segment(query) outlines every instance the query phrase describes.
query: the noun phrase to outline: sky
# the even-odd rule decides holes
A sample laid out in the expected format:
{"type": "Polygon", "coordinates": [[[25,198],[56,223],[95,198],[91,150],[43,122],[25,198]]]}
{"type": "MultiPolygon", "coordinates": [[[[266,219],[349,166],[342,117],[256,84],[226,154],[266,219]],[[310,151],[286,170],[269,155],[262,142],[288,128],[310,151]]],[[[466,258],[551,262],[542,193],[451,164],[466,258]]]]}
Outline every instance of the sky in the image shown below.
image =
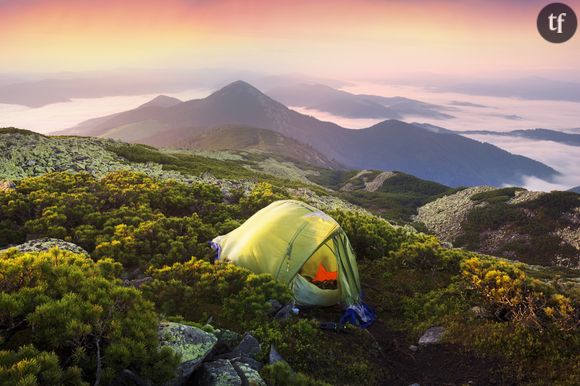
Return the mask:
{"type": "MultiPolygon", "coordinates": [[[[428,1],[410,0],[158,0],[0,0],[1,52],[0,73],[81,71],[136,68],[232,67],[238,69],[277,72],[291,71],[336,77],[389,77],[415,72],[471,76],[550,72],[564,73],[580,68],[580,38],[558,45],[545,42],[536,31],[536,16],[547,1],[529,0],[432,0],[428,1]]],[[[567,3],[580,11],[580,0],[574,0],[567,3]]]]}

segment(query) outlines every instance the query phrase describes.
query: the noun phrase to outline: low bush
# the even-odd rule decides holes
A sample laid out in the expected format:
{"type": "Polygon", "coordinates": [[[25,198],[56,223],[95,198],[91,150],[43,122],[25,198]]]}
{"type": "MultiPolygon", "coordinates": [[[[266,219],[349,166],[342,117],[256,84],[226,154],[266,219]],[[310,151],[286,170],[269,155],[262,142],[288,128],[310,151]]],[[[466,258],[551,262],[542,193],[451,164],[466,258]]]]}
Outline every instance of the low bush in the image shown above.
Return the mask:
{"type": "Polygon", "coordinates": [[[157,333],[158,320],[152,304],[144,300],[138,290],[122,286],[121,282],[114,276],[120,272],[120,265],[110,260],[104,260],[96,263],[87,257],[55,249],[47,252],[22,254],[11,252],[0,257],[0,340],[5,349],[0,356],[0,367],[5,369],[0,376],[8,379],[7,384],[19,384],[24,379],[47,384],[59,379],[65,383],[82,378],[85,382],[107,384],[114,380],[122,370],[127,369],[155,382],[161,382],[172,377],[178,358],[170,351],[159,347],[157,333]]]}

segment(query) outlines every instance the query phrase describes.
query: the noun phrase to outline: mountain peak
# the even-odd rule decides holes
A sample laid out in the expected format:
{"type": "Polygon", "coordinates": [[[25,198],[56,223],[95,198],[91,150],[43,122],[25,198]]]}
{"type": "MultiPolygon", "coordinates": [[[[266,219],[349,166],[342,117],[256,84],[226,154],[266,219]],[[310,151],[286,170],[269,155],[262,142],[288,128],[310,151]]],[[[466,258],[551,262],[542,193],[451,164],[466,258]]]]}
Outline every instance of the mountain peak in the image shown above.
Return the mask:
{"type": "Polygon", "coordinates": [[[140,110],[140,108],[149,107],[170,107],[178,104],[183,103],[180,99],[164,95],[160,95],[138,107],[140,110]]]}
{"type": "Polygon", "coordinates": [[[242,80],[238,80],[233,82],[218,90],[207,98],[216,97],[221,97],[230,95],[235,96],[266,96],[262,92],[255,87],[250,84],[242,80]]]}

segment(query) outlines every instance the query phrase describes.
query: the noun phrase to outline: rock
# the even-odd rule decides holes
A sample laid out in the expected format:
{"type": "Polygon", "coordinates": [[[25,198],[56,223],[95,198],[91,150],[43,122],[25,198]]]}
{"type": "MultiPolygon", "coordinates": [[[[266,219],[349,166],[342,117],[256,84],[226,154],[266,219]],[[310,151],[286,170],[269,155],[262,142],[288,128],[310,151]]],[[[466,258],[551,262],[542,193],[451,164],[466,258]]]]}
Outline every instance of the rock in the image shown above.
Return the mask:
{"type": "Polygon", "coordinates": [[[415,221],[424,223],[426,227],[443,241],[454,243],[452,242],[464,232],[461,225],[467,217],[471,210],[475,208],[478,203],[470,198],[479,193],[492,191],[498,189],[490,186],[481,186],[477,187],[471,187],[450,195],[442,197],[419,208],[415,217],[415,221]]]}
{"type": "Polygon", "coordinates": [[[242,386],[242,380],[234,367],[230,361],[223,359],[219,359],[215,361],[204,363],[202,367],[196,372],[194,384],[202,386],[242,386]]]}
{"type": "Polygon", "coordinates": [[[140,288],[143,285],[152,281],[153,279],[152,277],[148,276],[146,277],[130,280],[126,280],[124,281],[124,285],[128,286],[132,286],[136,288],[140,288]]]}
{"type": "Polygon", "coordinates": [[[281,303],[277,300],[276,299],[272,299],[268,301],[270,303],[271,307],[270,315],[275,314],[279,311],[282,307],[281,303]]]}
{"type": "Polygon", "coordinates": [[[425,331],[425,333],[420,337],[419,341],[419,345],[422,346],[439,343],[441,340],[445,331],[444,327],[438,326],[434,327],[431,327],[425,331]]]}
{"type": "MultiPolygon", "coordinates": [[[[58,248],[67,251],[88,256],[89,254],[84,249],[77,245],[63,240],[52,238],[42,238],[29,241],[22,244],[10,247],[16,249],[20,252],[34,252],[47,251],[53,248],[58,248]]],[[[1,250],[3,251],[7,249],[1,250]]]]}
{"type": "Polygon", "coordinates": [[[470,311],[472,314],[474,316],[478,318],[486,318],[490,316],[490,314],[483,308],[479,306],[475,306],[471,308],[470,311]]]}
{"type": "Polygon", "coordinates": [[[266,386],[266,382],[262,379],[258,371],[246,364],[241,362],[234,362],[233,365],[235,369],[240,377],[242,381],[242,386],[266,386]]]}
{"type": "Polygon", "coordinates": [[[413,352],[416,352],[418,349],[419,348],[415,345],[411,345],[410,347],[409,345],[409,350],[413,352]]]}
{"type": "Polygon", "coordinates": [[[13,181],[0,181],[0,192],[6,192],[8,191],[13,190],[17,187],[16,186],[13,181]]]}
{"type": "Polygon", "coordinates": [[[232,351],[236,354],[241,354],[238,356],[247,356],[256,359],[256,357],[261,351],[261,346],[257,339],[247,332],[243,337],[241,343],[232,351]]]}
{"type": "Polygon", "coordinates": [[[218,339],[218,344],[226,350],[231,351],[239,345],[242,338],[239,334],[233,331],[225,329],[216,329],[213,333],[218,339]]]}
{"type": "Polygon", "coordinates": [[[261,352],[261,346],[259,342],[249,333],[245,333],[241,341],[235,348],[230,351],[217,356],[217,358],[234,360],[235,359],[245,358],[256,359],[257,355],[261,352]]]}
{"type": "Polygon", "coordinates": [[[277,351],[274,345],[272,343],[269,355],[269,363],[270,365],[281,361],[285,363],[287,363],[284,359],[277,351]]]}
{"type": "Polygon", "coordinates": [[[172,350],[181,355],[181,362],[178,367],[176,377],[173,381],[169,382],[168,385],[178,385],[183,384],[211,353],[218,341],[217,337],[198,328],[171,322],[162,322],[159,327],[159,331],[160,345],[170,347],[172,350]]]}
{"type": "Polygon", "coordinates": [[[250,357],[241,356],[243,357],[233,359],[232,361],[233,363],[237,363],[238,362],[243,363],[247,365],[253,369],[257,371],[259,371],[264,367],[263,363],[257,360],[250,357]]]}
{"type": "Polygon", "coordinates": [[[294,301],[291,301],[291,302],[280,308],[276,313],[274,317],[276,319],[282,319],[284,320],[289,318],[294,314],[293,310],[295,306],[294,301]]]}

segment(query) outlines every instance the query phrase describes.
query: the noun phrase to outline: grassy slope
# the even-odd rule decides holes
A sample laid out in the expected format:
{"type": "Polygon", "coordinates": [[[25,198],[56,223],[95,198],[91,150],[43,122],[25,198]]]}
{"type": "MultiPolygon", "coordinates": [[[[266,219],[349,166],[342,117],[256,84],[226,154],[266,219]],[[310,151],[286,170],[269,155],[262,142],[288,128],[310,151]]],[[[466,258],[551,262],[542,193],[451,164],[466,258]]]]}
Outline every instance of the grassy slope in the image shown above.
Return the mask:
{"type": "Polygon", "coordinates": [[[435,182],[425,180],[400,172],[395,172],[395,175],[389,178],[375,191],[369,191],[365,189],[365,181],[374,179],[381,171],[370,171],[361,176],[358,171],[326,170],[317,175],[309,176],[310,180],[338,191],[340,196],[344,199],[367,209],[389,220],[399,223],[409,223],[417,208],[445,194],[450,194],[456,190],[435,182]],[[351,190],[347,191],[339,191],[348,183],[351,190]]]}
{"type": "MultiPolygon", "coordinates": [[[[551,372],[562,370],[561,376],[573,376],[572,359],[560,357],[552,364],[547,357],[552,351],[562,348],[560,356],[569,355],[578,342],[560,340],[569,335],[552,336],[542,332],[531,336],[532,342],[524,340],[527,335],[512,337],[512,330],[518,325],[510,323],[499,323],[491,318],[482,320],[470,316],[469,307],[478,303],[463,293],[469,288],[457,287],[463,283],[456,278],[462,273],[448,253],[429,244],[414,246],[397,245],[393,240],[382,241],[386,250],[380,253],[373,250],[389,231],[390,227],[376,219],[370,220],[372,224],[351,222],[336,213],[331,214],[345,226],[347,231],[360,259],[360,271],[368,302],[377,308],[381,320],[371,332],[376,338],[361,332],[336,336],[334,332],[324,332],[320,340],[307,340],[304,347],[298,347],[288,359],[297,363],[300,369],[327,379],[347,371],[349,376],[359,379],[379,378],[384,375],[393,384],[409,384],[418,380],[422,383],[455,382],[460,378],[447,374],[449,365],[472,369],[483,363],[479,381],[510,382],[512,370],[520,372],[514,375],[518,381],[538,381],[543,375],[544,366],[549,366],[551,372]],[[449,343],[432,350],[423,350],[416,355],[406,349],[430,323],[450,324],[449,343]],[[507,347],[492,347],[488,337],[495,333],[512,341],[500,340],[507,347]],[[490,361],[490,356],[517,353],[506,365],[503,361],[490,361]],[[524,372],[531,367],[521,367],[519,354],[530,363],[526,366],[539,366],[532,377],[524,372]],[[481,351],[486,356],[476,357],[462,352],[464,348],[481,351]],[[333,369],[335,361],[343,360],[344,364],[353,364],[356,358],[356,366],[333,369]],[[432,375],[428,370],[441,365],[442,371],[432,375]],[[377,353],[374,338],[383,349],[383,353],[377,353]],[[354,354],[353,362],[344,361],[345,356],[354,354]],[[386,374],[373,373],[382,365],[386,374]],[[486,371],[491,369],[500,373],[487,375],[486,371]],[[416,366],[416,371],[409,371],[409,366],[416,366]],[[367,256],[374,251],[377,257],[367,256]],[[557,367],[564,362],[567,367],[557,367]],[[544,347],[550,348],[538,353],[544,347]]],[[[299,186],[301,184],[269,176],[250,170],[246,166],[258,167],[264,160],[262,155],[249,154],[241,160],[218,160],[191,154],[169,154],[147,146],[122,144],[107,141],[108,151],[138,165],[159,164],[164,171],[190,174],[211,173],[222,178],[235,178],[266,179],[279,186],[299,186]]],[[[426,196],[436,193],[439,186],[403,175],[391,185],[385,184],[376,193],[384,195],[394,202],[403,202],[389,194],[406,193],[411,185],[416,194],[426,196]]],[[[337,172],[319,170],[320,174],[312,179],[324,186],[341,187],[357,173],[342,171],[337,172]]],[[[530,276],[549,282],[555,278],[555,271],[525,267],[530,276]]],[[[335,320],[337,316],[333,310],[322,309],[318,317],[321,321],[335,320]]],[[[492,196],[485,195],[477,198],[494,201],[492,196]]],[[[464,259],[468,252],[457,251],[464,259]]],[[[570,277],[575,277],[574,272],[563,272],[570,277]]]]}
{"type": "MultiPolygon", "coordinates": [[[[227,151],[209,152],[160,150],[146,145],[130,144],[103,139],[68,136],[47,137],[29,131],[12,128],[0,130],[0,135],[5,134],[1,142],[10,148],[0,158],[4,157],[4,164],[0,171],[2,178],[15,179],[55,171],[89,171],[100,175],[113,170],[126,169],[141,171],[161,177],[198,176],[207,172],[216,177],[236,180],[243,179],[259,181],[270,181],[276,184],[291,187],[307,187],[323,194],[335,195],[372,211],[390,220],[400,223],[408,223],[418,207],[450,191],[446,186],[401,173],[388,179],[376,192],[365,191],[362,178],[352,179],[360,172],[355,170],[331,169],[319,166],[331,161],[318,158],[300,146],[292,146],[285,152],[268,153],[262,150],[277,150],[288,141],[279,142],[278,134],[269,131],[254,133],[257,137],[248,142],[249,151],[227,151]],[[356,188],[349,192],[339,190],[348,182],[356,188]],[[21,166],[29,161],[35,163],[34,169],[21,166]],[[309,161],[314,159],[314,164],[309,161]]],[[[231,140],[239,141],[240,136],[225,136],[219,147],[227,147],[231,140]]],[[[371,178],[380,172],[372,171],[364,178],[371,178]]]]}
{"type": "Polygon", "coordinates": [[[580,207],[580,195],[572,192],[553,192],[545,194],[533,200],[515,204],[508,203],[518,189],[514,188],[506,188],[475,195],[471,199],[479,204],[470,212],[462,225],[464,233],[456,241],[457,245],[468,249],[524,261],[529,264],[546,265],[558,264],[556,257],[561,261],[570,260],[572,265],[577,265],[579,251],[555,233],[562,229],[577,229],[578,225],[574,223],[573,218],[564,214],[570,213],[576,208],[580,207]],[[497,238],[498,230],[507,230],[507,236],[497,238]]]}

